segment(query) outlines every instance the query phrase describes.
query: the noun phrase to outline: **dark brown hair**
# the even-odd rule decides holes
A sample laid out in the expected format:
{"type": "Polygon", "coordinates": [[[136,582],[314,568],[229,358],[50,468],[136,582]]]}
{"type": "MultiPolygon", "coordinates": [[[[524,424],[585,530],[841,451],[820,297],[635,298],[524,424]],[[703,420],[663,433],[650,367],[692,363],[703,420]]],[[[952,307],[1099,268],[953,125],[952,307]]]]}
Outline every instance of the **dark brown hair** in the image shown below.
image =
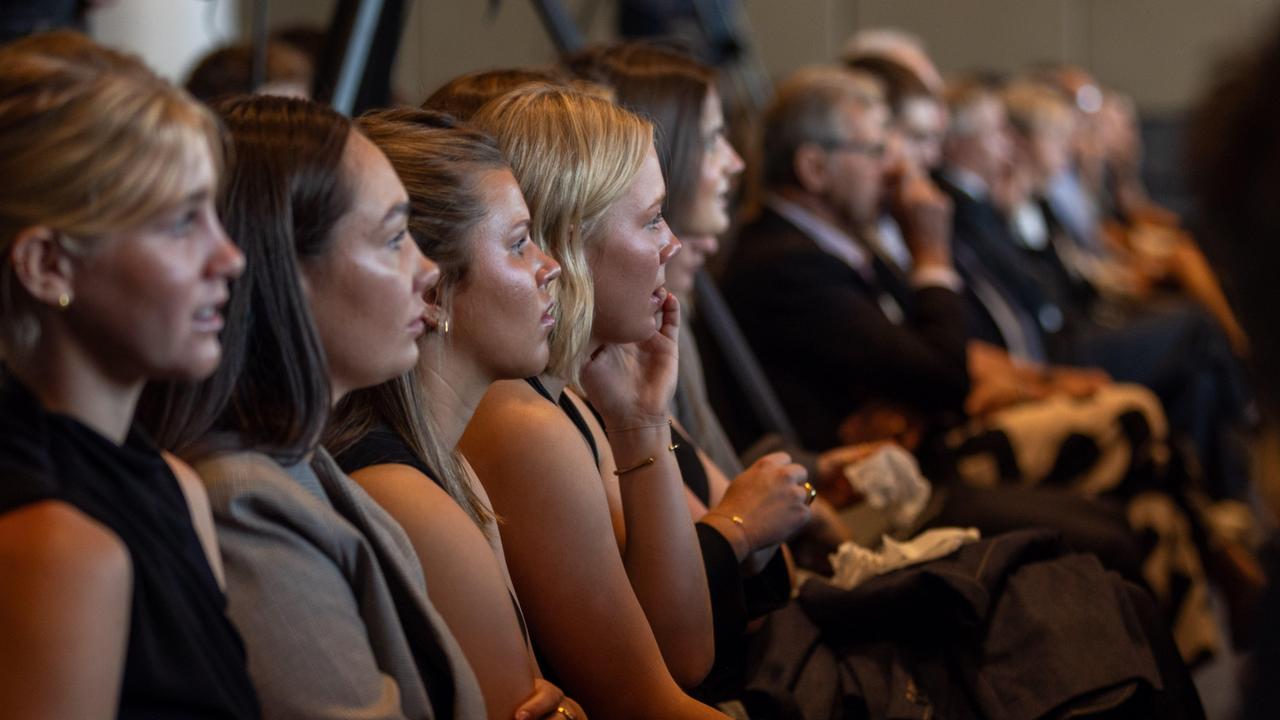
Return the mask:
{"type": "MultiPolygon", "coordinates": [[[[439,112],[405,108],[370,112],[358,120],[359,128],[385,153],[403,183],[410,198],[409,230],[423,253],[439,265],[442,277],[435,290],[446,308],[452,291],[465,281],[470,258],[469,239],[473,230],[489,212],[481,197],[478,181],[481,172],[510,169],[494,139],[439,112]]],[[[434,472],[438,482],[480,526],[492,520],[492,514],[471,489],[455,449],[443,446],[419,376],[423,365],[433,359],[421,352],[416,368],[387,383],[353,392],[339,403],[325,433],[324,445],[336,454],[350,447],[382,423],[397,435],[423,464],[434,472]]]]}
{"type": "Polygon", "coordinates": [[[139,412],[161,446],[181,454],[227,445],[264,451],[286,465],[300,460],[317,446],[327,418],[331,394],[327,365],[300,278],[301,265],[325,253],[331,243],[330,230],[350,208],[351,194],[343,167],[344,150],[353,128],[349,120],[319,103],[289,98],[254,96],[231,99],[217,107],[228,131],[228,177],[219,208],[224,227],[246,256],[246,272],[233,284],[222,335],[223,359],[214,376],[197,384],[171,384],[150,389],[139,412]]]}
{"type": "Polygon", "coordinates": [[[707,95],[717,86],[713,69],[681,50],[645,42],[631,42],[584,52],[571,59],[570,67],[584,79],[609,85],[615,90],[617,103],[650,120],[655,125],[655,145],[667,187],[664,211],[672,228],[678,233],[685,228],[696,199],[694,189],[698,181],[701,163],[706,150],[706,140],[702,135],[702,116],[707,95]]]}

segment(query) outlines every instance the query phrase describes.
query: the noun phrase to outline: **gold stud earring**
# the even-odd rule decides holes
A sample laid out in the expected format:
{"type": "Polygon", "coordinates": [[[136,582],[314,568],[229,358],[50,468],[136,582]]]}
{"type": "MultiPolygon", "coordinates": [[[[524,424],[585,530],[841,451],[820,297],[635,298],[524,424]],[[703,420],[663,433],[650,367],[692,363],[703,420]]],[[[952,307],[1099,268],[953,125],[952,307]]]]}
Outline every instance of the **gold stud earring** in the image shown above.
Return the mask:
{"type": "Polygon", "coordinates": [[[58,304],[60,308],[64,309],[68,307],[71,303],[71,296],[65,292],[59,295],[58,304]]]}
{"type": "Polygon", "coordinates": [[[449,321],[447,318],[442,321],[441,330],[442,334],[449,334],[449,321]]]}

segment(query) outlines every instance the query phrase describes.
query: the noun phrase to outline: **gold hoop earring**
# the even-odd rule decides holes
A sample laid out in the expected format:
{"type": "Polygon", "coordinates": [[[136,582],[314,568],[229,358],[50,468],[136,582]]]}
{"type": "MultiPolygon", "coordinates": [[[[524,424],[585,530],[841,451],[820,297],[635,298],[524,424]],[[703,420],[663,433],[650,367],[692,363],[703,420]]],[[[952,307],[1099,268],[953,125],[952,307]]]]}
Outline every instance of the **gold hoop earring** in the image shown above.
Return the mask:
{"type": "Polygon", "coordinates": [[[58,304],[61,309],[67,308],[71,303],[71,296],[65,292],[59,295],[58,304]]]}
{"type": "Polygon", "coordinates": [[[449,321],[447,318],[442,321],[441,328],[441,333],[445,335],[449,334],[449,321]]]}

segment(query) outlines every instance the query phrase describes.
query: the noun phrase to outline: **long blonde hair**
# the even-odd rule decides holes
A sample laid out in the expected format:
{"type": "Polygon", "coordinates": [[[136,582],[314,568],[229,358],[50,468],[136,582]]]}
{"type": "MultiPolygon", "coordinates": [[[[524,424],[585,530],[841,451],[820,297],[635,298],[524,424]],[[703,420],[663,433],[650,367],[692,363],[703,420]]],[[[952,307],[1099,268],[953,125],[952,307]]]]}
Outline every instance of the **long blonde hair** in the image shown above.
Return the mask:
{"type": "Polygon", "coordinates": [[[594,287],[585,252],[594,239],[593,231],[599,218],[629,187],[653,144],[654,130],[650,122],[600,97],[554,85],[525,85],[483,106],[472,119],[477,126],[494,135],[509,161],[532,215],[532,238],[561,265],[562,273],[557,283],[556,324],[549,339],[550,357],[547,372],[576,383],[594,318],[594,287]]]}
{"type": "MultiPolygon", "coordinates": [[[[146,68],[137,58],[101,47],[79,33],[62,31],[28,37],[0,48],[0,250],[6,257],[13,241],[24,228],[44,225],[68,238],[72,249],[91,250],[95,240],[106,234],[136,228],[181,201],[186,187],[182,181],[195,163],[202,145],[219,171],[221,154],[217,122],[208,110],[146,68]]],[[[10,263],[0,268],[0,349],[6,357],[31,352],[39,337],[39,306],[21,286],[10,263]]]]}

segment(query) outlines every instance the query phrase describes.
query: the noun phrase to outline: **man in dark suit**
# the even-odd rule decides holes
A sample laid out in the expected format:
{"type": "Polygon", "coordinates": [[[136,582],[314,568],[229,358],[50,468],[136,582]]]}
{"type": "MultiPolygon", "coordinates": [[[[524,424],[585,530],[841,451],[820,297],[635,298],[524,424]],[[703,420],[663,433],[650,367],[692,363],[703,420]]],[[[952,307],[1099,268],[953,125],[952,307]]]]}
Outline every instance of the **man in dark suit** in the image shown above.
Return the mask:
{"type": "MultiPolygon", "coordinates": [[[[765,174],[768,196],[763,214],[740,233],[722,279],[724,295],[806,448],[819,452],[836,444],[836,427],[849,415],[883,401],[934,417],[949,413],[961,416],[969,389],[965,307],[950,251],[950,205],[924,174],[895,174],[886,153],[888,112],[876,84],[860,73],[838,67],[802,71],[781,86],[765,118],[765,174]],[[909,275],[896,278],[859,237],[868,237],[886,203],[891,207],[913,259],[909,275]]],[[[1033,488],[972,488],[959,485],[940,490],[940,509],[931,523],[980,527],[986,534],[1042,524],[1060,529],[1071,546],[1097,553],[1109,567],[1139,578],[1139,551],[1122,519],[1068,492],[1033,488]]]]}
{"type": "Polygon", "coordinates": [[[836,445],[836,430],[842,420],[872,400],[887,400],[929,413],[961,409],[968,390],[964,307],[950,253],[950,206],[944,196],[924,176],[889,177],[888,110],[874,81],[845,69],[817,68],[801,72],[781,87],[765,119],[765,177],[768,194],[762,215],[742,231],[722,279],[726,299],[779,394],[805,445],[816,450],[836,445]],[[900,303],[879,278],[874,256],[859,236],[875,225],[886,193],[913,257],[909,296],[900,303]]]}
{"type": "Polygon", "coordinates": [[[1247,463],[1236,435],[1245,411],[1244,388],[1225,336],[1204,310],[1182,301],[1133,311],[1119,327],[1104,327],[1092,322],[1082,308],[1062,307],[1049,297],[1050,284],[1020,252],[1007,218],[994,199],[1011,158],[1004,105],[995,90],[977,83],[956,83],[947,91],[952,120],[944,145],[939,184],[954,203],[953,241],[957,267],[967,287],[969,329],[975,338],[1003,347],[1021,361],[1098,367],[1120,381],[1142,384],[1159,395],[1173,428],[1191,439],[1213,495],[1245,497],[1248,486],[1247,463]]]}

